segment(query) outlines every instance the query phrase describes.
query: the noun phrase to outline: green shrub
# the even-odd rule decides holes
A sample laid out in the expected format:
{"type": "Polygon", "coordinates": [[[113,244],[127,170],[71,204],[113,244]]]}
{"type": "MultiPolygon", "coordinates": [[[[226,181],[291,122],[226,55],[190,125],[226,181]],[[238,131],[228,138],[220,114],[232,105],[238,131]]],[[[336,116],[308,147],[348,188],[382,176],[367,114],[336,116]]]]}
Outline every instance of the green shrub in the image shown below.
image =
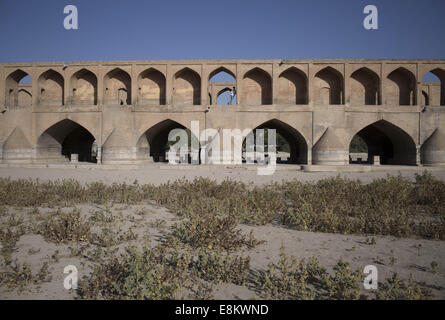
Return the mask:
{"type": "Polygon", "coordinates": [[[46,241],[57,243],[65,243],[81,241],[86,241],[91,238],[90,225],[84,218],[82,218],[79,211],[76,209],[71,212],[67,213],[60,212],[60,210],[53,214],[49,217],[37,227],[37,232],[43,236],[46,241]]]}

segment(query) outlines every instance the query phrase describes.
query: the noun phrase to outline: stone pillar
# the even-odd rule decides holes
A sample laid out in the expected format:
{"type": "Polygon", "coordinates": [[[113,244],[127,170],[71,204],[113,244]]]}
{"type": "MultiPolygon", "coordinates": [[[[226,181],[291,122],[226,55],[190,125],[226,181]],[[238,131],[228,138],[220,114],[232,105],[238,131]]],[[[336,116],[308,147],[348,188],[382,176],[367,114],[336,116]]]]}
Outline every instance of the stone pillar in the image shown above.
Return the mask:
{"type": "Polygon", "coordinates": [[[0,104],[2,108],[4,106],[6,102],[5,91],[6,81],[4,81],[4,80],[6,76],[3,67],[1,67],[0,70],[0,80],[1,78],[0,85],[0,104]]]}
{"type": "Polygon", "coordinates": [[[308,165],[312,165],[312,146],[310,147],[308,147],[307,156],[307,163],[308,165]]]}
{"type": "Polygon", "coordinates": [[[272,73],[271,77],[272,85],[272,104],[276,104],[277,102],[278,83],[278,80],[279,72],[277,64],[273,63],[272,66],[272,73]]]}
{"type": "Polygon", "coordinates": [[[62,76],[64,80],[63,97],[63,105],[66,106],[69,104],[71,96],[70,88],[70,84],[71,80],[69,76],[66,76],[70,74],[69,73],[67,70],[71,67],[67,66],[69,67],[65,67],[62,73],[62,76]]]}
{"type": "Polygon", "coordinates": [[[313,106],[314,104],[314,93],[315,89],[313,85],[313,79],[315,75],[314,67],[313,64],[309,64],[308,73],[308,105],[313,106]]]}
{"type": "Polygon", "coordinates": [[[350,64],[348,63],[347,62],[344,66],[344,86],[343,91],[344,89],[343,100],[344,98],[343,104],[347,106],[351,105],[350,104],[350,91],[351,93],[350,86],[350,64]]]}
{"type": "Polygon", "coordinates": [[[243,89],[242,84],[243,80],[243,76],[241,64],[237,64],[236,67],[236,88],[237,92],[236,93],[237,105],[241,106],[243,102],[242,99],[242,93],[243,89]]]}
{"type": "Polygon", "coordinates": [[[207,105],[209,104],[208,97],[208,75],[207,70],[203,67],[205,66],[201,65],[201,75],[200,73],[201,81],[201,105],[207,105]]]}
{"type": "Polygon", "coordinates": [[[99,66],[97,73],[97,104],[101,106],[102,104],[103,106],[104,90],[104,75],[102,66],[99,66]]]}
{"type": "Polygon", "coordinates": [[[384,63],[381,64],[380,79],[380,92],[381,104],[383,105],[387,105],[386,96],[386,86],[388,82],[386,81],[388,81],[385,76],[386,68],[386,64],[384,63]]]}
{"type": "Polygon", "coordinates": [[[421,166],[421,145],[416,145],[416,164],[417,166],[421,166]]]}
{"type": "Polygon", "coordinates": [[[97,164],[100,164],[98,165],[102,164],[102,147],[98,146],[97,149],[97,154],[96,156],[97,164]]]}
{"type": "Polygon", "coordinates": [[[166,103],[167,105],[171,105],[172,104],[173,88],[173,79],[172,66],[169,64],[168,63],[166,70],[166,85],[165,89],[166,95],[166,103]]]}
{"type": "Polygon", "coordinates": [[[33,107],[39,103],[39,97],[40,93],[39,90],[38,79],[40,72],[39,73],[34,66],[31,76],[32,80],[32,103],[33,107]]]}
{"type": "Polygon", "coordinates": [[[133,106],[137,104],[138,94],[139,90],[138,89],[138,78],[137,69],[135,64],[132,64],[131,67],[131,72],[130,76],[131,82],[131,99],[130,104],[133,106]]]}

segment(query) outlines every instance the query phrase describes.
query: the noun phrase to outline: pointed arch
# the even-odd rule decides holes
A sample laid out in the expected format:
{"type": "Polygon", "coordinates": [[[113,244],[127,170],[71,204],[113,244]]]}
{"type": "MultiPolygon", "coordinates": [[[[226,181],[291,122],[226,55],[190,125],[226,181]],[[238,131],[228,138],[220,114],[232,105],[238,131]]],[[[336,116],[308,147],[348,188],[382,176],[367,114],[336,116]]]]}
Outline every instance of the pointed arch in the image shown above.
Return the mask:
{"type": "MultiPolygon", "coordinates": [[[[305,138],[297,129],[282,121],[275,118],[264,122],[257,126],[252,132],[255,136],[256,134],[255,129],[275,129],[277,134],[277,162],[296,164],[307,164],[308,158],[308,145],[305,138]]],[[[244,139],[243,146],[243,150],[245,150],[246,139],[244,139]]],[[[267,140],[265,139],[265,144],[267,144],[267,140]]]]}
{"type": "Polygon", "coordinates": [[[64,79],[62,75],[53,69],[49,69],[40,75],[38,80],[39,92],[39,103],[47,105],[64,105],[64,79]]]}
{"type": "MultiPolygon", "coordinates": [[[[380,160],[381,164],[401,165],[416,165],[416,146],[414,141],[411,136],[402,129],[394,124],[385,120],[380,120],[366,126],[357,132],[354,136],[357,135],[366,143],[368,156],[366,163],[373,163],[374,156],[380,156],[380,160]]],[[[352,138],[349,145],[351,146],[352,138]]]]}
{"type": "Polygon", "coordinates": [[[131,78],[129,74],[125,71],[120,68],[115,68],[107,73],[104,77],[104,104],[115,105],[132,105],[131,88],[131,78]]]}
{"type": "Polygon", "coordinates": [[[342,74],[337,70],[329,66],[319,71],[315,74],[314,81],[315,93],[314,100],[316,104],[327,105],[325,104],[335,105],[339,105],[344,103],[344,79],[342,74]]]}
{"type": "Polygon", "coordinates": [[[216,93],[216,105],[232,105],[236,104],[236,89],[233,87],[224,87],[216,93]],[[229,93],[228,95],[228,92],[233,92],[231,91],[235,89],[235,93],[232,97],[229,93]],[[221,100],[223,99],[227,99],[225,101],[221,100]],[[228,101],[228,103],[225,102],[228,101]]]}
{"type": "Polygon", "coordinates": [[[78,161],[92,162],[96,162],[96,152],[93,148],[93,145],[96,139],[87,129],[76,122],[68,119],[63,119],[46,129],[38,138],[36,148],[36,156],[38,160],[48,162],[56,161],[57,162],[69,161],[72,154],[78,154],[78,161]]]}
{"type": "Polygon", "coordinates": [[[97,78],[95,74],[91,71],[87,69],[83,68],[73,74],[70,80],[70,102],[74,104],[92,104],[97,105],[97,78]]]}
{"type": "Polygon", "coordinates": [[[201,105],[201,78],[199,74],[193,70],[187,67],[185,67],[177,72],[174,76],[173,83],[173,104],[178,105],[201,105]]]}
{"type": "Polygon", "coordinates": [[[183,129],[187,131],[189,138],[189,158],[192,151],[191,149],[192,145],[192,140],[193,138],[199,147],[199,142],[198,137],[194,136],[192,132],[183,125],[175,121],[170,119],[166,119],[157,123],[145,131],[139,138],[136,146],[140,152],[141,150],[148,153],[154,162],[163,162],[167,161],[167,152],[169,148],[168,136],[171,130],[178,129],[183,129]]]}
{"type": "Polygon", "coordinates": [[[366,67],[362,67],[351,74],[350,95],[350,103],[360,105],[381,105],[380,82],[380,78],[375,72],[370,69],[366,67]]]}
{"type": "Polygon", "coordinates": [[[143,105],[165,105],[166,101],[166,81],[165,77],[163,73],[156,69],[151,67],[141,72],[138,77],[138,104],[143,105]]]}
{"type": "Polygon", "coordinates": [[[445,106],[445,70],[440,68],[436,68],[429,71],[430,72],[437,77],[440,81],[440,91],[439,98],[438,96],[437,99],[435,94],[434,97],[431,97],[431,105],[436,105],[445,106]]]}
{"type": "Polygon", "coordinates": [[[391,84],[388,89],[386,93],[389,100],[387,104],[394,105],[417,105],[416,79],[413,73],[407,69],[403,67],[399,67],[390,73],[387,78],[391,80],[391,84]]]}
{"type": "Polygon", "coordinates": [[[236,82],[236,77],[234,73],[225,67],[224,66],[220,66],[209,73],[208,81],[209,81],[216,75],[222,72],[226,73],[233,77],[233,78],[236,82]]]}
{"type": "Polygon", "coordinates": [[[32,85],[29,83],[23,84],[19,81],[30,75],[21,69],[17,69],[9,74],[7,78],[6,77],[5,88],[6,105],[11,107],[16,106],[29,106],[32,104],[32,100],[31,95],[32,85]],[[22,91],[26,91],[29,96],[24,96],[22,91]]]}
{"type": "Polygon", "coordinates": [[[278,81],[278,85],[277,104],[308,104],[308,80],[307,76],[304,72],[299,69],[295,67],[291,67],[283,71],[279,76],[278,81]]]}
{"type": "Polygon", "coordinates": [[[268,72],[258,67],[256,67],[244,73],[243,82],[243,88],[242,92],[243,96],[242,100],[244,104],[249,105],[268,105],[272,104],[272,81],[271,77],[268,72]]]}
{"type": "Polygon", "coordinates": [[[9,74],[6,80],[5,84],[5,88],[6,106],[24,106],[31,105],[31,99],[27,100],[19,99],[19,94],[20,90],[26,89],[29,94],[31,90],[31,84],[21,84],[20,81],[26,77],[30,75],[21,69],[17,69],[9,74]]]}

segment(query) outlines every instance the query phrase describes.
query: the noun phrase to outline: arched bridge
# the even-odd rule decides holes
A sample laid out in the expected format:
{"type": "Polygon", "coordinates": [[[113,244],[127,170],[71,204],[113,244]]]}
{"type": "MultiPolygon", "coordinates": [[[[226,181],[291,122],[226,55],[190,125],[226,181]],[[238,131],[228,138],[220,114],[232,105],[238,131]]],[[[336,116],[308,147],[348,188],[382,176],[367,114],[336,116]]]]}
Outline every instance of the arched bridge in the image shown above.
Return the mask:
{"type": "Polygon", "coordinates": [[[68,162],[76,154],[79,161],[105,163],[135,164],[164,160],[168,133],[175,128],[190,129],[191,121],[197,121],[201,129],[240,129],[273,128],[287,144],[286,162],[305,164],[345,164],[356,162],[372,162],[373,156],[379,156],[382,164],[421,165],[445,165],[445,60],[192,60],[187,61],[126,61],[7,63],[0,64],[0,162],[5,163],[41,163],[68,162]],[[436,81],[423,80],[426,74],[432,74],[436,81]]]}

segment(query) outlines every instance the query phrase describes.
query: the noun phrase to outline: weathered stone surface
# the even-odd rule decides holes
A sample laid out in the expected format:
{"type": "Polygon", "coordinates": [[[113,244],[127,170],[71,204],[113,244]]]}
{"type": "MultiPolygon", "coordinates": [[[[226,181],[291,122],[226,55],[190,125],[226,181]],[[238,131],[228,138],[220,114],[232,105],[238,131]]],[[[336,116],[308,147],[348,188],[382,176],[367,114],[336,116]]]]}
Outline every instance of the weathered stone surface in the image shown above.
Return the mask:
{"type": "MultiPolygon", "coordinates": [[[[290,144],[289,162],[305,164],[345,165],[352,159],[349,150],[351,139],[357,134],[368,144],[367,162],[378,156],[382,164],[410,164],[445,165],[445,60],[204,60],[182,61],[117,61],[71,62],[65,67],[63,62],[39,63],[0,63],[0,104],[4,112],[0,114],[0,156],[2,162],[33,163],[67,162],[72,154],[78,154],[78,162],[89,161],[101,163],[132,164],[165,160],[165,142],[170,130],[177,128],[191,129],[191,121],[198,121],[200,130],[211,127],[217,130],[267,128],[276,129],[290,144]],[[217,105],[217,96],[229,90],[236,92],[236,105],[217,105]],[[210,78],[220,72],[225,72],[234,77],[234,82],[211,82],[210,78]],[[442,82],[421,82],[427,72],[433,72],[442,82]],[[26,74],[32,78],[32,84],[19,82],[26,74]]],[[[231,150],[222,150],[222,155],[231,150]]]]}

